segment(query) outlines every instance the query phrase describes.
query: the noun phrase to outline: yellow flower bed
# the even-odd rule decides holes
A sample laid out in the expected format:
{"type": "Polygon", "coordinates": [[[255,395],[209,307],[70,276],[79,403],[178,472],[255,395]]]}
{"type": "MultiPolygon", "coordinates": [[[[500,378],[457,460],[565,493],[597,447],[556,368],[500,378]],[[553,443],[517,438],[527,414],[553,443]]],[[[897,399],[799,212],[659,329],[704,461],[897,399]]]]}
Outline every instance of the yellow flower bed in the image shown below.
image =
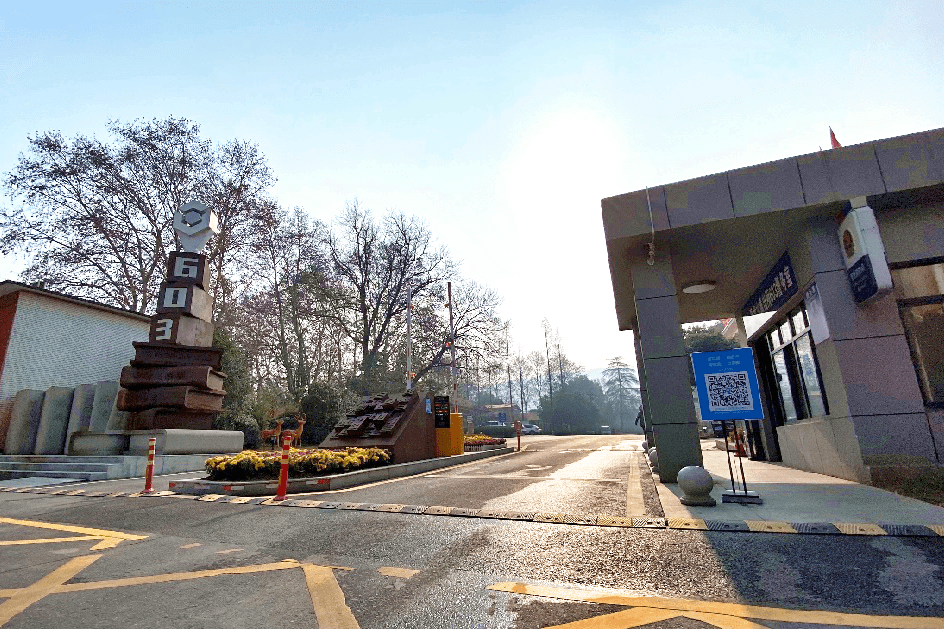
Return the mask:
{"type": "Polygon", "coordinates": [[[471,446],[494,445],[501,445],[506,443],[506,438],[498,438],[492,437],[482,434],[474,434],[472,435],[465,435],[464,440],[464,446],[471,446]]]}
{"type": "MultiPolygon", "coordinates": [[[[379,448],[348,448],[341,450],[311,449],[290,449],[289,454],[289,477],[300,478],[327,475],[386,465],[390,462],[390,452],[379,448]]],[[[272,479],[278,478],[281,464],[281,451],[264,451],[246,450],[234,455],[223,455],[206,459],[206,469],[210,480],[221,481],[238,481],[272,479]]]]}

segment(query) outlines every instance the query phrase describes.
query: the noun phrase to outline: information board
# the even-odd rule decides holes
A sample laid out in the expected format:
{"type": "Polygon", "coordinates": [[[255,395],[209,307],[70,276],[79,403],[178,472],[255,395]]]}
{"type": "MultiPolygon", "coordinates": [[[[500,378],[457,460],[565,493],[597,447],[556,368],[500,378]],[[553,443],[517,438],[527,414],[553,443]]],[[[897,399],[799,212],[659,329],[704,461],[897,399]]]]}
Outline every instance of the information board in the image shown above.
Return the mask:
{"type": "Polygon", "coordinates": [[[753,351],[750,347],[714,352],[692,353],[691,358],[695,376],[699,404],[703,421],[733,420],[740,419],[763,419],[764,415],[760,400],[758,383],[754,363],[753,351]]]}
{"type": "Polygon", "coordinates": [[[433,401],[434,420],[435,428],[450,428],[450,401],[448,396],[434,396],[433,401]]]}

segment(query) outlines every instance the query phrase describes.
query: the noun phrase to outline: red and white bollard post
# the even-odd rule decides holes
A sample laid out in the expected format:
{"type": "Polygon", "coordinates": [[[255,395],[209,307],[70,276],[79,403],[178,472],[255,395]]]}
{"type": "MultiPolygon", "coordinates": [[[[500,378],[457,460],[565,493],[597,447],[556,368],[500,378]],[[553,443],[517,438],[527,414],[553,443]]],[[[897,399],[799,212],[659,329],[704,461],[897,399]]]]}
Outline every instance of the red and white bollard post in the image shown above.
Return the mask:
{"type": "Polygon", "coordinates": [[[155,492],[152,486],[153,473],[156,444],[157,439],[154,437],[150,437],[148,444],[148,459],[146,468],[145,483],[145,488],[142,494],[150,494],[155,492]]]}
{"type": "Polygon", "coordinates": [[[277,490],[277,494],[274,499],[276,501],[286,500],[288,478],[289,458],[289,451],[293,436],[285,433],[282,437],[282,451],[279,484],[277,490]]]}

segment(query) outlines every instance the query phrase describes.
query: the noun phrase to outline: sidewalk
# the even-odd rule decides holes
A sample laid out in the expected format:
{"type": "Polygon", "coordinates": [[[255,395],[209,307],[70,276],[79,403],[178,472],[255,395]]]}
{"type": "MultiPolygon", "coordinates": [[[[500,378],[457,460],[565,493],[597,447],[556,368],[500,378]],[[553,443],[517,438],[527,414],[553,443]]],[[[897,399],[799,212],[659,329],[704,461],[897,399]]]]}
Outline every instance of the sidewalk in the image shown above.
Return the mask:
{"type": "MultiPolygon", "coordinates": [[[[791,468],[783,464],[742,459],[748,490],[757,492],[763,500],[762,506],[722,502],[722,492],[732,488],[725,451],[714,449],[713,443],[710,449],[703,449],[704,467],[716,481],[711,495],[718,503],[716,507],[691,507],[682,505],[679,499],[683,493],[677,484],[663,484],[656,479],[656,485],[666,518],[681,518],[723,520],[752,520],[797,523],[885,523],[901,525],[944,525],[944,509],[874,487],[846,480],[791,468]]],[[[736,467],[735,478],[739,480],[739,459],[732,455],[731,460],[736,467]]]]}

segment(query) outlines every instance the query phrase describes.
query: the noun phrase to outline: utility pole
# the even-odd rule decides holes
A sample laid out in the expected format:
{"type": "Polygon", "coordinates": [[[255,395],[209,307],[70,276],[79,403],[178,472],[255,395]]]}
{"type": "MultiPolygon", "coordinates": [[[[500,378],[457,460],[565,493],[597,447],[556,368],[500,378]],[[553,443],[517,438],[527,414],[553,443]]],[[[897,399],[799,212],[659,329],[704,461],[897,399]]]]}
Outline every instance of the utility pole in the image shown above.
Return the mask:
{"type": "Polygon", "coordinates": [[[512,383],[510,367],[510,358],[508,333],[506,328],[506,367],[508,380],[509,402],[509,419],[513,420],[513,404],[512,383]]]}
{"type": "Polygon", "coordinates": [[[562,390],[565,384],[562,363],[562,356],[559,339],[560,341],[559,329],[557,332],[557,347],[559,364],[561,387],[562,390]]]}
{"type": "MultiPolygon", "coordinates": [[[[545,335],[545,339],[547,363],[547,370],[549,389],[549,400],[553,400],[553,384],[551,370],[551,365],[549,355],[548,332],[548,328],[546,324],[544,328],[545,335]]],[[[553,419],[549,423],[549,432],[553,433],[553,419]]]]}

